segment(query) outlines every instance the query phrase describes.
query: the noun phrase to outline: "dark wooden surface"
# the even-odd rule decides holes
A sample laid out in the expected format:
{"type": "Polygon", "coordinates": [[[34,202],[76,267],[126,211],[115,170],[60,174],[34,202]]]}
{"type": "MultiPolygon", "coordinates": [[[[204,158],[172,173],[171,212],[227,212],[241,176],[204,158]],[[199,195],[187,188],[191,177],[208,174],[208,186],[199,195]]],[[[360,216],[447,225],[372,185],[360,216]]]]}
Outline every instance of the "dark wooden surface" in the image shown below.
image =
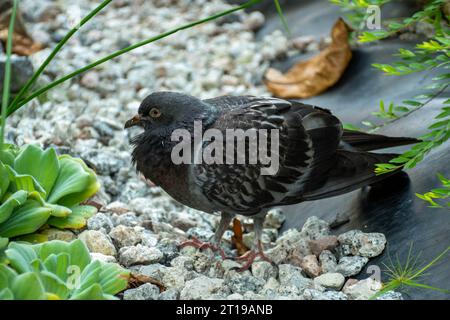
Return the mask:
{"type": "MultiPolygon", "coordinates": [[[[389,254],[393,259],[398,255],[401,261],[405,260],[412,242],[415,256],[421,251],[421,260],[426,264],[450,245],[450,209],[429,209],[426,203],[416,197],[415,193],[424,193],[440,184],[435,174],[441,173],[450,178],[450,143],[446,143],[434,151],[414,169],[389,179],[378,185],[338,197],[286,207],[287,220],[283,228],[300,228],[308,216],[315,215],[329,221],[334,221],[338,215],[349,219],[349,222],[332,231],[339,233],[353,229],[360,229],[367,232],[383,232],[388,240],[388,247],[382,255],[370,261],[368,265],[378,265],[383,269],[383,263],[389,263],[389,254]]],[[[434,73],[416,74],[405,77],[388,77],[371,67],[372,63],[393,62],[392,54],[400,47],[412,47],[415,43],[396,40],[388,40],[375,45],[364,46],[354,50],[354,56],[348,69],[343,77],[335,87],[321,95],[303,101],[330,109],[345,123],[359,124],[363,120],[378,120],[370,114],[378,108],[379,99],[398,102],[421,93],[420,88],[430,81],[434,73]]],[[[284,8],[293,36],[312,35],[317,37],[326,36],[340,12],[326,0],[302,1],[288,1],[284,8]]],[[[416,137],[426,132],[428,126],[439,111],[441,102],[450,97],[449,91],[419,111],[382,128],[379,132],[394,136],[409,136],[416,137]]],[[[423,279],[423,283],[442,288],[450,289],[450,254],[446,258],[429,270],[429,276],[423,279]]],[[[278,28],[282,29],[271,0],[263,3],[261,7],[266,14],[267,20],[265,27],[258,32],[260,37],[278,28]]],[[[448,295],[428,290],[409,290],[406,295],[412,299],[449,299],[448,295]]],[[[410,14],[414,9],[414,4],[406,1],[391,7],[382,14],[391,15],[410,14]]],[[[297,60],[305,57],[299,56],[289,60],[276,62],[274,66],[284,70],[288,68],[297,60]]],[[[359,275],[363,278],[368,276],[365,271],[359,275]]]]}

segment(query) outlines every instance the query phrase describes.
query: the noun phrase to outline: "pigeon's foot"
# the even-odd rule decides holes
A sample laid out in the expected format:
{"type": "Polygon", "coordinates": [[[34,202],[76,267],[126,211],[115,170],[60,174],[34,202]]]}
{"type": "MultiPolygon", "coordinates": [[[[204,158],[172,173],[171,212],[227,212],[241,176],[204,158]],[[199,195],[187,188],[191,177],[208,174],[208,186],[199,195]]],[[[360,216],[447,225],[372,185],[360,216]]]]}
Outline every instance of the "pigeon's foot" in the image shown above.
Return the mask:
{"type": "Polygon", "coordinates": [[[253,263],[257,257],[259,257],[263,260],[273,264],[273,261],[265,255],[262,249],[262,245],[260,243],[257,250],[253,249],[241,256],[236,258],[235,260],[240,261],[246,261],[245,264],[237,271],[242,272],[248,270],[253,263]]]}
{"type": "Polygon", "coordinates": [[[180,245],[179,243],[179,248],[183,248],[189,246],[191,246],[201,250],[209,249],[214,252],[218,252],[223,260],[227,259],[227,258],[224,251],[223,250],[220,246],[213,243],[207,242],[203,242],[198,239],[194,237],[193,237],[189,240],[183,241],[180,245]]]}

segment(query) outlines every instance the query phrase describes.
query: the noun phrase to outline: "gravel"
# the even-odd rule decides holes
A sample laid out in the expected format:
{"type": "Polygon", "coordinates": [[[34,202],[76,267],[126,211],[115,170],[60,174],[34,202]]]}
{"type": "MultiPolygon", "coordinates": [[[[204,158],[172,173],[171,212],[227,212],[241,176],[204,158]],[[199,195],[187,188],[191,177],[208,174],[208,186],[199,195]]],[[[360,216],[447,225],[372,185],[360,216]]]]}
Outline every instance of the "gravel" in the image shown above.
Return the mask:
{"type": "MultiPolygon", "coordinates": [[[[81,158],[96,171],[102,187],[93,200],[102,205],[101,211],[88,220],[87,228],[77,235],[86,244],[94,260],[116,262],[129,269],[160,281],[167,289],[161,293],[155,285],[147,284],[124,292],[123,299],[157,300],[192,299],[265,299],[328,300],[365,299],[380,289],[367,279],[342,287],[343,279],[358,274],[371,258],[381,254],[386,244],[386,238],[380,233],[364,233],[355,229],[340,235],[331,235],[329,223],[317,217],[309,217],[301,230],[291,229],[280,232],[285,219],[282,209],[270,209],[264,224],[264,251],[274,264],[257,260],[249,270],[238,273],[243,264],[229,259],[224,261],[209,251],[200,251],[192,247],[178,248],[181,242],[191,237],[204,241],[211,239],[221,217],[205,214],[177,203],[158,187],[152,185],[136,173],[131,163],[130,138],[139,133],[139,129],[124,131],[123,125],[137,110],[144,97],[156,90],[183,91],[204,99],[228,94],[269,95],[260,79],[273,60],[318,48],[317,40],[307,36],[290,42],[280,29],[258,40],[253,32],[265,24],[264,14],[240,12],[230,17],[181,32],[125,55],[51,90],[44,100],[30,102],[28,112],[16,112],[7,123],[8,141],[20,145],[30,143],[55,147],[59,153],[67,153],[81,158]]],[[[223,0],[134,1],[122,0],[113,3],[78,32],[45,70],[42,83],[51,81],[125,46],[156,35],[171,28],[229,8],[223,0]]],[[[93,0],[79,0],[75,6],[67,1],[45,1],[39,6],[32,0],[21,0],[21,7],[25,20],[29,22],[29,32],[53,47],[70,28],[74,11],[84,16],[98,4],[93,0]]],[[[18,87],[52,50],[47,48],[27,58],[14,57],[16,65],[24,70],[12,73],[24,78],[14,80],[18,87]]],[[[237,256],[236,250],[231,244],[232,231],[228,230],[221,245],[228,256],[237,256]]],[[[244,240],[249,245],[255,241],[252,231],[245,222],[244,240]]],[[[75,233],[53,233],[51,237],[66,240],[77,237],[75,233]]],[[[383,296],[397,298],[396,292],[383,296]]]]}

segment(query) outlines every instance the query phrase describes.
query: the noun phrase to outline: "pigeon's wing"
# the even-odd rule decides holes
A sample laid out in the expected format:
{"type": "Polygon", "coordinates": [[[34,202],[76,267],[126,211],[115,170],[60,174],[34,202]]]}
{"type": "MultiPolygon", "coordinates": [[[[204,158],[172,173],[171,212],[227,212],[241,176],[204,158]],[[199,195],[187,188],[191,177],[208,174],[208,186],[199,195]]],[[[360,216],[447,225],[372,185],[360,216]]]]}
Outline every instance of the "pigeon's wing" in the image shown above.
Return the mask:
{"type": "MultiPolygon", "coordinates": [[[[218,130],[227,136],[227,129],[241,130],[256,129],[278,129],[279,139],[279,145],[278,152],[274,151],[273,156],[278,156],[279,162],[279,170],[274,175],[262,175],[264,166],[259,163],[250,163],[248,157],[251,151],[246,143],[245,150],[246,160],[245,164],[236,164],[238,150],[234,149],[234,164],[208,164],[204,163],[193,166],[193,177],[205,196],[211,201],[224,210],[250,215],[257,213],[263,208],[282,204],[295,198],[295,202],[301,201],[299,198],[303,191],[320,188],[327,181],[327,174],[334,164],[342,130],[339,120],[325,110],[283,100],[272,98],[240,97],[222,97],[205,101],[213,104],[222,111],[215,123],[208,128],[218,130]]],[[[204,142],[203,150],[209,146],[211,142],[204,142]]],[[[226,162],[225,154],[222,162],[226,162]]]]}
{"type": "Polygon", "coordinates": [[[346,144],[351,147],[347,149],[356,149],[362,151],[368,151],[399,146],[412,144],[420,142],[420,141],[414,138],[402,137],[388,137],[383,135],[373,134],[350,130],[344,130],[342,138],[344,146],[342,147],[346,148],[346,144]]]}

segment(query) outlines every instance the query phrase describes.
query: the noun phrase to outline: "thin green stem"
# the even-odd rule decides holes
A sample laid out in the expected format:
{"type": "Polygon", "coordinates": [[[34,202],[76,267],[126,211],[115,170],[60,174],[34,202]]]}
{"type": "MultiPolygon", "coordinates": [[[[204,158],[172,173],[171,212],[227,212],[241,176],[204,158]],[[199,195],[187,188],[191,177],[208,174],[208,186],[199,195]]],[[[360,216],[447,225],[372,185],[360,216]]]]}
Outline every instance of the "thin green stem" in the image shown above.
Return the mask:
{"type": "Polygon", "coordinates": [[[57,45],[31,78],[21,89],[12,102],[10,107],[14,107],[27,92],[30,88],[37,80],[40,75],[41,75],[47,66],[53,59],[62,48],[80,28],[96,15],[113,0],[104,0],[103,2],[80,21],[78,25],[73,27],[57,45]]]}
{"type": "Polygon", "coordinates": [[[274,0],[275,6],[281,21],[286,32],[289,38],[291,38],[291,32],[284,14],[280,4],[279,1],[280,0],[274,0]]]}
{"type": "Polygon", "coordinates": [[[46,86],[34,92],[29,96],[10,108],[8,110],[8,116],[30,101],[51,89],[68,80],[80,74],[98,66],[108,61],[133,50],[164,38],[183,30],[199,25],[232,13],[252,6],[262,1],[263,0],[251,0],[241,5],[236,7],[211,16],[191,23],[186,24],[151,38],[142,41],[113,53],[90,64],[67,75],[54,81],[46,86]]]}
{"type": "Polygon", "coordinates": [[[10,90],[11,70],[11,61],[13,38],[14,26],[16,18],[18,0],[14,0],[10,20],[8,32],[8,36],[6,48],[6,57],[4,77],[3,90],[1,113],[0,141],[0,147],[2,151],[4,147],[4,135],[6,123],[7,112],[7,108],[9,101],[10,90]]]}
{"type": "Polygon", "coordinates": [[[447,247],[444,251],[435,258],[429,263],[425,266],[419,270],[413,275],[408,279],[411,280],[412,280],[424,273],[424,272],[436,263],[445,256],[445,255],[450,249],[450,247],[447,247]]]}

